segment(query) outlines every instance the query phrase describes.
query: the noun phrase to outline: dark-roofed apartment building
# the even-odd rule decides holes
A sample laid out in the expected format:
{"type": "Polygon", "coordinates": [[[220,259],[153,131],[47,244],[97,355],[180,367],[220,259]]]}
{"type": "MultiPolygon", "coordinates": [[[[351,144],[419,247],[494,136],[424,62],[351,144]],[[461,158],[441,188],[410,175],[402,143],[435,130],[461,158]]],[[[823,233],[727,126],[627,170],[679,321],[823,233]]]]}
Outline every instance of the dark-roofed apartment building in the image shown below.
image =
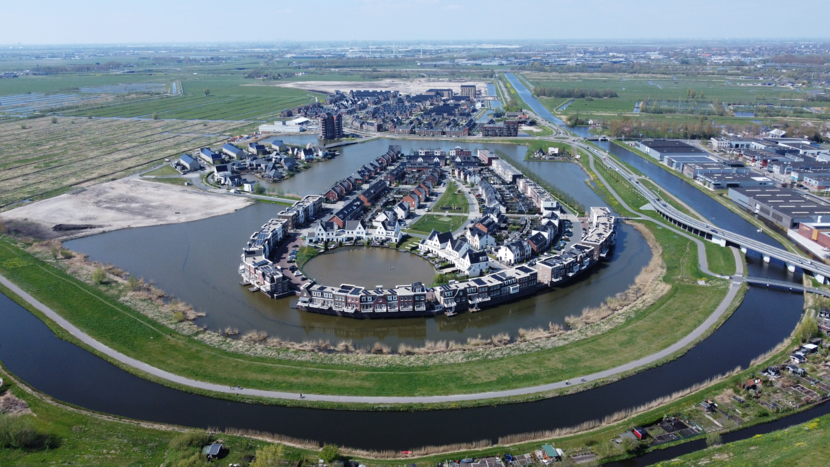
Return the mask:
{"type": "Polygon", "coordinates": [[[331,140],[343,138],[342,117],[339,113],[335,116],[328,112],[318,118],[319,134],[318,138],[322,140],[331,140]]]}
{"type": "Polygon", "coordinates": [[[482,126],[482,136],[487,137],[514,137],[518,136],[518,121],[512,120],[507,120],[500,124],[486,125],[482,126]]]}

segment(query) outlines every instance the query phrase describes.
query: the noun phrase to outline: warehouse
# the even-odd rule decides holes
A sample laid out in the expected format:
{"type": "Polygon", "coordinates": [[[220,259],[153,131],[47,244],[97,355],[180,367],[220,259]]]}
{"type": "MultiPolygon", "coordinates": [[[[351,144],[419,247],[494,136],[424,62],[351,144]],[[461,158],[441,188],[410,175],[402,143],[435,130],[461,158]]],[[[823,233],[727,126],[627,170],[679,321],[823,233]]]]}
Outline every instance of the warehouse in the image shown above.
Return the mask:
{"type": "Polygon", "coordinates": [[[753,188],[729,188],[728,195],[735,203],[753,213],[786,229],[797,229],[800,223],[806,222],[813,223],[820,223],[824,220],[830,220],[830,204],[818,201],[792,189],[786,188],[764,187],[757,187],[753,188]]]}
{"type": "Polygon", "coordinates": [[[647,139],[636,143],[637,148],[652,157],[662,162],[666,156],[705,156],[709,153],[699,148],[697,148],[679,140],[659,139],[647,139]]]}

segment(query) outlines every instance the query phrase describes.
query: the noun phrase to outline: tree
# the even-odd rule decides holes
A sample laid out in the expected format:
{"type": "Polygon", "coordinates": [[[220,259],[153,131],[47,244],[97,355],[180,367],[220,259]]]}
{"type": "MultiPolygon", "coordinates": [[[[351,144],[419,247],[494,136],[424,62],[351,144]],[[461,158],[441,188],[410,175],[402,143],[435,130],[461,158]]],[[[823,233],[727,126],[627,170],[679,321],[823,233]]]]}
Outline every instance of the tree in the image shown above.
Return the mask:
{"type": "Polygon", "coordinates": [[[254,461],[250,463],[250,467],[277,467],[281,465],[284,453],[284,446],[277,444],[272,444],[257,450],[254,461]]]}
{"type": "Polygon", "coordinates": [[[56,116],[52,116],[51,118],[51,122],[52,124],[56,124],[58,121],[57,117],[56,116]]]}
{"type": "Polygon", "coordinates": [[[128,279],[128,286],[129,290],[134,291],[138,289],[140,285],[140,281],[135,277],[131,274],[128,279]]]}
{"type": "Polygon", "coordinates": [[[207,88],[204,89],[204,94],[205,96],[209,96],[210,94],[210,90],[207,88]]]}
{"type": "Polygon", "coordinates": [[[102,284],[106,281],[107,277],[107,275],[103,267],[99,267],[93,272],[92,276],[92,280],[94,284],[102,284]]]}
{"type": "Polygon", "coordinates": [[[326,444],[320,452],[320,457],[326,464],[330,464],[339,457],[339,446],[331,444],[326,444]]]}
{"type": "Polygon", "coordinates": [[[798,325],[796,329],[796,336],[801,340],[799,341],[805,342],[814,336],[818,334],[819,330],[816,322],[814,318],[809,317],[805,317],[798,325]]]}
{"type": "Polygon", "coordinates": [[[159,119],[159,117],[158,113],[153,113],[152,115],[152,119],[157,120],[159,119]]]}
{"type": "Polygon", "coordinates": [[[622,448],[627,452],[631,452],[635,451],[640,448],[640,444],[638,440],[631,438],[625,437],[622,441],[622,448]]]}
{"type": "Polygon", "coordinates": [[[708,447],[717,446],[721,445],[722,443],[722,439],[720,434],[718,433],[707,433],[706,436],[706,443],[708,447]]]}

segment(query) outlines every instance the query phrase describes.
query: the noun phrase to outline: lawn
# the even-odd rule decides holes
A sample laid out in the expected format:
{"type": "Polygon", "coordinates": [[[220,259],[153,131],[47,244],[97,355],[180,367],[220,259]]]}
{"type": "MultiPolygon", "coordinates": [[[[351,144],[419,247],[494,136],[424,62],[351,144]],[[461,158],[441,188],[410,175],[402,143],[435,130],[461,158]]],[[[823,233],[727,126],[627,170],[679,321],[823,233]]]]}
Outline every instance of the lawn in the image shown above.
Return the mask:
{"type": "Polygon", "coordinates": [[[176,169],[166,163],[165,165],[159,168],[141,175],[145,176],[175,176],[180,174],[176,169]]]}
{"type": "Polygon", "coordinates": [[[450,182],[441,198],[436,203],[430,211],[435,212],[469,213],[469,204],[464,193],[456,191],[460,190],[454,182],[450,182]]]}
{"type": "Polygon", "coordinates": [[[687,467],[711,464],[718,465],[753,466],[826,466],[830,464],[830,415],[825,415],[811,421],[763,435],[756,435],[751,438],[687,454],[671,461],[670,466],[687,467]]]}
{"type": "Polygon", "coordinates": [[[419,233],[429,234],[433,230],[440,231],[438,232],[454,231],[462,226],[467,219],[467,216],[443,216],[429,214],[425,215],[414,224],[413,224],[409,230],[419,233]]]}
{"type": "MultiPolygon", "coordinates": [[[[63,406],[49,403],[13,384],[6,384],[0,392],[10,391],[17,397],[26,402],[33,413],[29,415],[19,415],[24,420],[29,421],[36,430],[47,439],[47,447],[27,449],[15,449],[0,447],[0,466],[47,465],[123,466],[153,465],[174,466],[179,460],[191,457],[201,452],[201,442],[196,446],[183,445],[181,428],[171,427],[167,430],[135,423],[123,421],[111,416],[101,417],[89,412],[68,409],[63,406]]],[[[227,456],[221,461],[232,463],[241,462],[243,457],[255,454],[256,450],[269,443],[262,441],[222,434],[211,437],[204,436],[203,441],[220,439],[228,449],[227,456]]],[[[284,451],[286,458],[300,459],[305,454],[302,450],[286,447],[284,451]]]]}

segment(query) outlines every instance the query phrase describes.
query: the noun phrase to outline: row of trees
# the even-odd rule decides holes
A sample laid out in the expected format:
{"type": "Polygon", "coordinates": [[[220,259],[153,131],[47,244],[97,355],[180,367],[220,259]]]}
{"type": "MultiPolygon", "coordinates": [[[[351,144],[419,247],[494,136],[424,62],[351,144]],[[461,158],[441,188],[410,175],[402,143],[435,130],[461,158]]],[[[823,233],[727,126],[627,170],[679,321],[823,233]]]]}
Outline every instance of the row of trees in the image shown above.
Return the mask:
{"type": "Polygon", "coordinates": [[[559,88],[537,87],[533,89],[533,94],[538,97],[572,98],[614,98],[619,96],[614,90],[610,89],[601,90],[597,89],[569,88],[559,88]]]}
{"type": "Polygon", "coordinates": [[[604,122],[603,127],[607,128],[610,134],[616,137],[643,137],[666,138],[701,139],[710,138],[721,134],[721,128],[712,125],[711,120],[700,118],[697,123],[681,122],[653,121],[623,117],[622,119],[604,122]]]}

